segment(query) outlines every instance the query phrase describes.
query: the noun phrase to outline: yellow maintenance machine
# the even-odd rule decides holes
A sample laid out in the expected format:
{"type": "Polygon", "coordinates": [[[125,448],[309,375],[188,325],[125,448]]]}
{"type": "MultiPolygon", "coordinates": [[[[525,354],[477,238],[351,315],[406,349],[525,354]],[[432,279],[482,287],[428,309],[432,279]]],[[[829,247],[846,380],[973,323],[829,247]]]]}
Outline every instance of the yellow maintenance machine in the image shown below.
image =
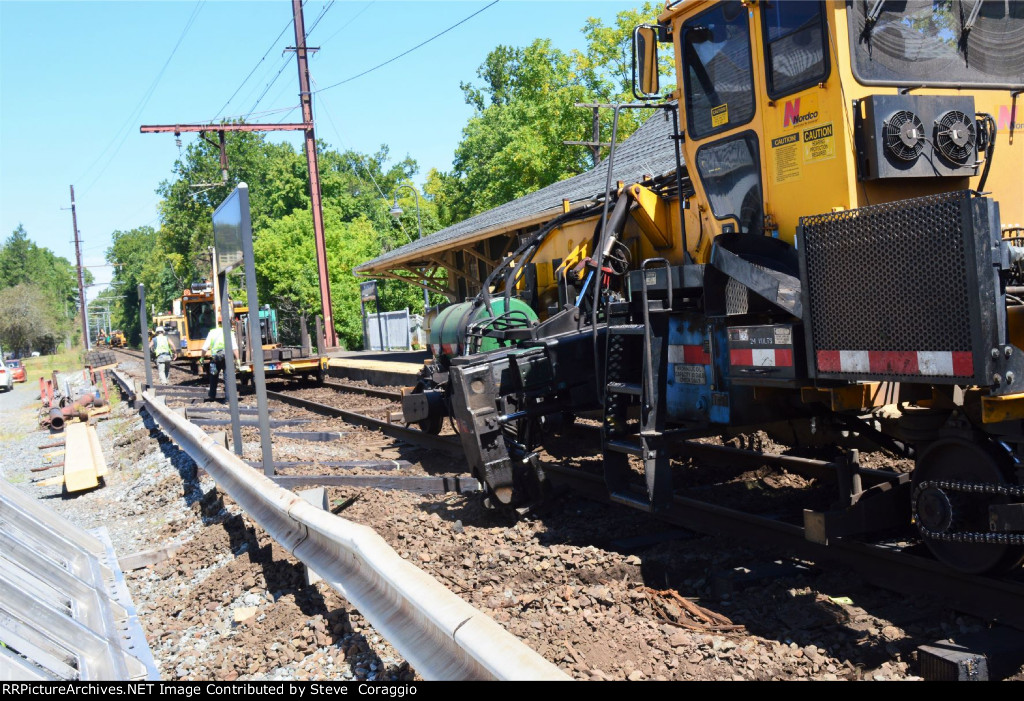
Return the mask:
{"type": "MultiPolygon", "coordinates": [[[[329,361],[329,357],[312,355],[308,350],[296,347],[284,346],[278,341],[277,311],[265,306],[259,310],[260,335],[259,344],[263,352],[264,370],[267,377],[281,376],[291,378],[315,379],[319,382],[324,381],[329,361]]],[[[193,283],[190,288],[184,291],[180,301],[182,313],[181,357],[191,364],[193,372],[198,372],[200,366],[208,362],[203,356],[202,348],[218,311],[215,301],[212,282],[193,283]]],[[[242,346],[243,352],[236,372],[240,383],[244,386],[250,382],[253,368],[252,358],[246,349],[257,346],[248,337],[248,326],[249,309],[240,302],[232,302],[234,336],[242,346]]]]}
{"type": "Polygon", "coordinates": [[[203,360],[203,345],[209,332],[215,325],[216,309],[213,285],[208,281],[194,283],[188,288],[184,290],[180,301],[181,315],[183,319],[183,333],[181,339],[179,357],[189,363],[193,373],[197,373],[203,360]]]}
{"type": "Polygon", "coordinates": [[[692,1],[668,3],[657,23],[634,32],[634,103],[615,108],[661,110],[675,125],[672,136],[682,165],[671,177],[611,184],[601,206],[583,205],[542,226],[493,271],[475,300],[451,307],[430,340],[437,356],[402,405],[407,421],[434,428],[437,416],[453,415],[469,462],[496,504],[523,504],[542,493],[546,481],[535,449],[568,418],[583,412],[600,411],[605,483],[613,500],[653,512],[667,508],[685,477],[671,463],[694,437],[764,430],[782,443],[840,445],[853,434],[913,459],[914,473],[865,476],[854,463],[838,473],[838,507],[826,512],[807,511],[806,534],[819,542],[912,525],[937,558],[955,569],[976,572],[1019,566],[1024,547],[1024,176],[1024,1],[692,1]],[[675,90],[660,93],[658,71],[667,55],[675,67],[675,90]],[[528,276],[536,285],[533,308],[513,298],[528,276]]]}

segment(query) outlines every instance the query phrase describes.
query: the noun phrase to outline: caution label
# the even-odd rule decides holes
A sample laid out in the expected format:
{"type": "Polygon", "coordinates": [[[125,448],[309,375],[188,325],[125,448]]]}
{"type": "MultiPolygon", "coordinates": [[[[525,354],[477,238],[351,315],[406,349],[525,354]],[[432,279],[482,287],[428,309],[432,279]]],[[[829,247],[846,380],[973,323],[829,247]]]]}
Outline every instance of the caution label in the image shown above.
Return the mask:
{"type": "Polygon", "coordinates": [[[800,139],[800,133],[795,133],[771,140],[774,163],[774,179],[775,183],[781,183],[799,180],[802,174],[799,145],[800,139]]]}
{"type": "Polygon", "coordinates": [[[804,130],[803,135],[804,146],[803,150],[805,163],[809,163],[835,158],[835,143],[833,131],[833,125],[831,123],[804,130]]]}
{"type": "Polygon", "coordinates": [[[711,108],[711,122],[712,128],[716,128],[727,125],[729,120],[727,103],[717,106],[711,108]]]}

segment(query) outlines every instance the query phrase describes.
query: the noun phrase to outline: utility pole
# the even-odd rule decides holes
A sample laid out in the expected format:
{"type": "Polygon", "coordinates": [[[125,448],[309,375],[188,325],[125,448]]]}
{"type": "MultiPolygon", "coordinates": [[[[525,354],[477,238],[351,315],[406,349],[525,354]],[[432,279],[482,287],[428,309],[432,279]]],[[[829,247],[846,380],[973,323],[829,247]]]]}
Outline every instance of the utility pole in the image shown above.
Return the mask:
{"type": "Polygon", "coordinates": [[[583,103],[576,103],[574,107],[591,108],[593,113],[592,124],[592,141],[562,141],[566,145],[578,145],[590,147],[593,161],[593,166],[596,168],[600,160],[600,148],[603,146],[610,146],[610,143],[600,141],[600,132],[599,109],[608,106],[603,104],[583,103]]]}
{"type": "Polygon", "coordinates": [[[304,19],[301,0],[293,0],[293,10],[297,61],[303,122],[307,125],[304,130],[306,155],[308,168],[317,265],[324,323],[326,344],[329,348],[338,346],[333,316],[327,263],[325,235],[323,219],[316,144],[313,119],[312,102],[308,64],[308,50],[305,41],[304,19]]]}
{"type": "Polygon", "coordinates": [[[86,311],[86,303],[84,281],[84,270],[82,265],[79,232],[77,225],[76,207],[73,184],[70,187],[71,207],[73,222],[79,296],[79,306],[82,320],[83,338],[86,350],[90,350],[91,345],[89,336],[88,321],[86,311]]]}
{"type": "Polygon", "coordinates": [[[205,139],[204,132],[218,132],[222,174],[227,185],[227,160],[224,133],[228,131],[247,131],[252,132],[275,131],[303,131],[305,136],[305,147],[309,177],[317,265],[326,345],[330,347],[337,347],[337,336],[334,324],[328,271],[320,185],[313,118],[307,53],[317,49],[306,46],[303,14],[300,0],[293,0],[293,13],[295,29],[296,46],[287,48],[296,51],[298,66],[303,122],[278,124],[205,124],[141,125],[140,133],[161,133],[172,132],[177,136],[184,132],[198,132],[205,139]]]}

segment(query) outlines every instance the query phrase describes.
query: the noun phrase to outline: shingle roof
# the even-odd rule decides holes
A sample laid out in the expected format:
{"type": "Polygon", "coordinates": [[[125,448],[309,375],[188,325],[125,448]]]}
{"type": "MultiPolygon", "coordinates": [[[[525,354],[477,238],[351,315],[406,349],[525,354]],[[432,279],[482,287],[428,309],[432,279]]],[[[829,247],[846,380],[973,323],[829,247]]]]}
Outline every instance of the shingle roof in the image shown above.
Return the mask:
{"type": "MultiPolygon", "coordinates": [[[[604,195],[607,173],[607,158],[592,170],[553,184],[460,222],[380,256],[355,268],[355,272],[371,272],[414,260],[419,256],[437,253],[488,231],[507,227],[515,222],[528,220],[549,210],[561,211],[562,199],[574,202],[590,200],[604,195]]],[[[674,171],[676,165],[672,134],[673,120],[667,110],[658,110],[616,149],[612,182],[621,181],[629,183],[641,181],[647,176],[657,177],[674,171]]]]}

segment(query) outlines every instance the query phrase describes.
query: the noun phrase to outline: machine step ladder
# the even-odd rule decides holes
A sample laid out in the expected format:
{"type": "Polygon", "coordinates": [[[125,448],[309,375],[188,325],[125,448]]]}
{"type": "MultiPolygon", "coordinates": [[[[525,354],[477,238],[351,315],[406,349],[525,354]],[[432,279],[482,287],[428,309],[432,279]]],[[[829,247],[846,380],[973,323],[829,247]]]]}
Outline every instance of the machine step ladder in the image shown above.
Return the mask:
{"type": "Polygon", "coordinates": [[[605,480],[611,500],[650,512],[661,511],[672,501],[672,487],[667,448],[663,444],[665,405],[664,393],[660,383],[666,372],[669,317],[672,307],[672,293],[670,285],[666,299],[651,299],[649,295],[647,270],[656,263],[668,268],[668,263],[663,257],[644,260],[642,267],[642,294],[643,323],[627,323],[610,312],[606,340],[605,382],[602,440],[605,480]],[[646,486],[644,490],[634,488],[630,463],[631,456],[642,459],[646,486]],[[638,408],[640,417],[638,422],[630,420],[631,409],[634,414],[638,408]]]}

